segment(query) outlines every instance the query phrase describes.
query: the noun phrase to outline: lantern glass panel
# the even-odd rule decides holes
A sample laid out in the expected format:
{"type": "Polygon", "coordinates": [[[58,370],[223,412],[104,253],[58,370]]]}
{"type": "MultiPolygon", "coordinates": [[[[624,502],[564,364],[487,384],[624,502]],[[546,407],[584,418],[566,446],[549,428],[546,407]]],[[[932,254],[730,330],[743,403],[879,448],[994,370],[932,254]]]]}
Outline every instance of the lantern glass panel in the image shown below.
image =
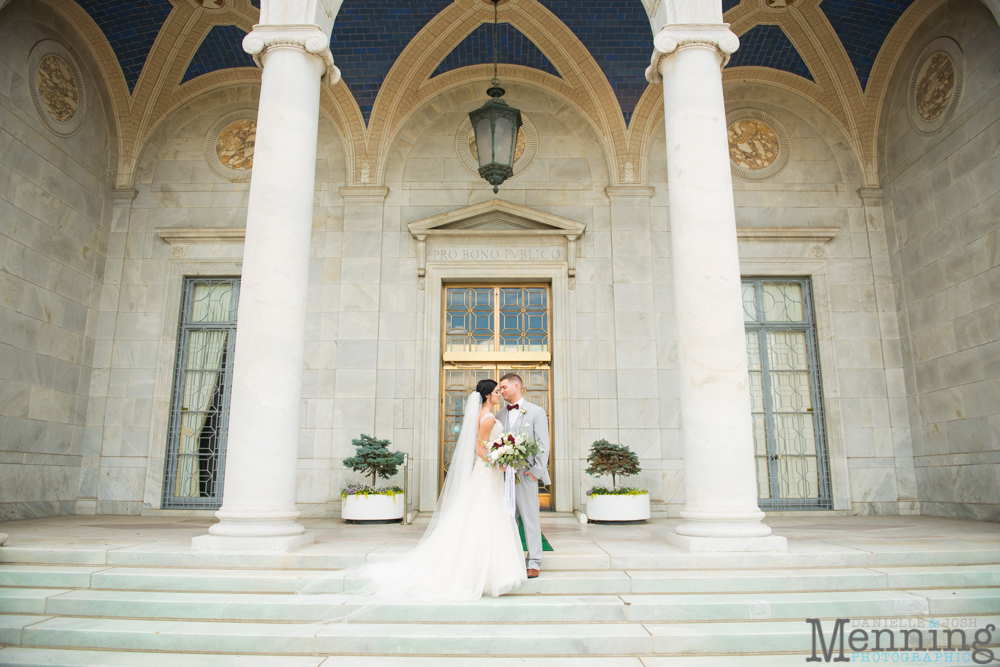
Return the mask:
{"type": "Polygon", "coordinates": [[[475,131],[476,140],[479,164],[482,167],[491,163],[493,154],[492,137],[489,118],[482,118],[477,124],[475,131]]]}
{"type": "Polygon", "coordinates": [[[495,133],[494,137],[495,155],[494,161],[501,164],[510,165],[514,162],[512,158],[513,152],[513,124],[508,118],[500,117],[495,122],[495,133]]]}

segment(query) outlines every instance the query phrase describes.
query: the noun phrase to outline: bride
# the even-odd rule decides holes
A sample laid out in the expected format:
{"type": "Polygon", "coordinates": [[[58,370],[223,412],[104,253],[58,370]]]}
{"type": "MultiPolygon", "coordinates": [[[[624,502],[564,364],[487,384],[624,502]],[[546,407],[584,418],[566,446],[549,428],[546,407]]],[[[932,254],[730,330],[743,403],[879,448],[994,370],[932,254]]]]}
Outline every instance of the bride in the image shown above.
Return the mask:
{"type": "Polygon", "coordinates": [[[527,579],[524,555],[514,517],[504,509],[504,475],[500,468],[486,466],[487,445],[499,439],[504,431],[492,413],[501,400],[497,382],[488,379],[478,382],[475,392],[468,396],[462,428],[432,520],[417,546],[409,551],[362,567],[360,575],[369,582],[365,590],[379,597],[413,599],[429,601],[462,601],[477,600],[483,595],[499,596],[516,588],[527,579]]]}

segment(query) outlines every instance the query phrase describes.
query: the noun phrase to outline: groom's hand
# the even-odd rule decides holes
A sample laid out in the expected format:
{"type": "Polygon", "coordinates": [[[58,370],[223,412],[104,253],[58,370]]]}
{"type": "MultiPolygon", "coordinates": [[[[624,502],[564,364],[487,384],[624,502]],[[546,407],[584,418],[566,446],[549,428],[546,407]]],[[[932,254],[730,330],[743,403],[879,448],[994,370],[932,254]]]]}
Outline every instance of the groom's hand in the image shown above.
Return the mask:
{"type": "Polygon", "coordinates": [[[537,478],[530,473],[531,472],[526,472],[525,475],[529,479],[534,482],[537,482],[537,478]]]}

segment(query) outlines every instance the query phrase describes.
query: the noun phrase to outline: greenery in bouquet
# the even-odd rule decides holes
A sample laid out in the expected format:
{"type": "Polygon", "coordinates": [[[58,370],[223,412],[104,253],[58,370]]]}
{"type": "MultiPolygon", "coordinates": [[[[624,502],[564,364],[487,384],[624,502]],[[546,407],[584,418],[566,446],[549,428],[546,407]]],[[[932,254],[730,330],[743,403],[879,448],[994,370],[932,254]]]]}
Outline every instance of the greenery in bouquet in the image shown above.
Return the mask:
{"type": "Polygon", "coordinates": [[[529,461],[533,457],[539,453],[539,447],[537,439],[527,437],[523,432],[519,435],[507,432],[496,441],[488,445],[489,466],[501,466],[512,467],[516,470],[523,470],[531,467],[529,461]]]}
{"type": "Polygon", "coordinates": [[[345,498],[351,495],[365,496],[374,495],[384,495],[394,497],[398,494],[402,494],[403,490],[397,485],[379,488],[357,482],[352,482],[344,485],[340,491],[340,497],[345,498]]]}
{"type": "Polygon", "coordinates": [[[350,470],[371,476],[371,488],[375,487],[377,476],[387,480],[397,473],[398,466],[402,464],[404,456],[402,452],[392,452],[388,449],[391,443],[388,439],[379,439],[363,434],[359,438],[351,441],[356,450],[355,456],[343,460],[343,464],[350,470]]]}
{"type": "MultiPolygon", "coordinates": [[[[592,476],[611,475],[613,485],[611,490],[617,489],[617,478],[638,474],[641,470],[638,456],[626,445],[610,443],[606,440],[602,439],[594,442],[588,456],[587,461],[590,465],[585,472],[592,476]]],[[[606,493],[605,495],[621,495],[617,493],[606,493]]],[[[603,487],[596,487],[590,491],[601,489],[603,487]]],[[[595,495],[591,493],[587,495],[595,495]]]]}

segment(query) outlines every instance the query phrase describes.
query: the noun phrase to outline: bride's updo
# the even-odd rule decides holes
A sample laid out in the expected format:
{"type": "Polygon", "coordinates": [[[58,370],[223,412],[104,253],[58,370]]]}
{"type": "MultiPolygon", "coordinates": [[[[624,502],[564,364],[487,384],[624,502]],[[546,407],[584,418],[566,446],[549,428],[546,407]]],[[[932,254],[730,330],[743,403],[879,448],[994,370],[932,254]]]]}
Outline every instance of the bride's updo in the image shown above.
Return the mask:
{"type": "Polygon", "coordinates": [[[497,382],[491,379],[485,379],[478,382],[475,391],[481,395],[483,404],[488,403],[489,397],[493,392],[497,386],[497,382]]]}

